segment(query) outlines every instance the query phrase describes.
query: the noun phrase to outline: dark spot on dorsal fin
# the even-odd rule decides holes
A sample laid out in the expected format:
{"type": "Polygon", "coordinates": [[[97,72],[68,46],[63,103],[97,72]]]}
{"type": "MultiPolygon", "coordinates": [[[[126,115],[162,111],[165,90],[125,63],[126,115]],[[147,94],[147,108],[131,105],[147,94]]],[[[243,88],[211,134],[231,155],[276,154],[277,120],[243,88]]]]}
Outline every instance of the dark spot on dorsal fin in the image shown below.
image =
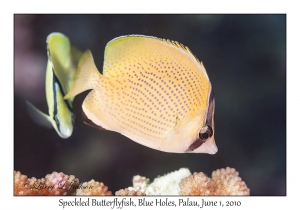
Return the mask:
{"type": "Polygon", "coordinates": [[[94,123],[89,119],[87,117],[83,111],[82,112],[82,118],[84,123],[92,127],[96,128],[100,130],[107,130],[101,127],[102,126],[97,125],[94,123]]]}

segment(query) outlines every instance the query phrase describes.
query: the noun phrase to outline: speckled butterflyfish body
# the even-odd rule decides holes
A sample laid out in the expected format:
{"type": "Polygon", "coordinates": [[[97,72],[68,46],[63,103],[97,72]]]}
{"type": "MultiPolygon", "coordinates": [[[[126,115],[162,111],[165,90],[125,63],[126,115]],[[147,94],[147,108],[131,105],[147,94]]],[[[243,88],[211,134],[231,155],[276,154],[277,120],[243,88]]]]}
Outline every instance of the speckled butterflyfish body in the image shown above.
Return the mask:
{"type": "Polygon", "coordinates": [[[67,138],[71,136],[73,130],[74,116],[72,109],[72,104],[74,97],[64,101],[64,96],[71,88],[79,59],[82,53],[73,47],[72,47],[68,38],[64,35],[60,33],[51,33],[47,38],[47,46],[48,60],[46,72],[46,79],[45,83],[47,104],[48,104],[48,110],[49,116],[43,113],[30,103],[27,101],[27,105],[31,118],[38,124],[49,128],[53,127],[61,138],[67,138]]]}
{"type": "Polygon", "coordinates": [[[105,129],[118,132],[139,143],[151,148],[167,152],[183,153],[188,152],[213,154],[217,152],[214,136],[214,97],[210,81],[203,65],[191,52],[188,48],[176,42],[140,35],[131,35],[116,38],[109,42],[105,49],[103,74],[99,74],[90,51],[85,52],[80,60],[73,87],[65,98],[72,97],[88,89],[92,89],[84,101],[82,107],[88,123],[105,129]]]}

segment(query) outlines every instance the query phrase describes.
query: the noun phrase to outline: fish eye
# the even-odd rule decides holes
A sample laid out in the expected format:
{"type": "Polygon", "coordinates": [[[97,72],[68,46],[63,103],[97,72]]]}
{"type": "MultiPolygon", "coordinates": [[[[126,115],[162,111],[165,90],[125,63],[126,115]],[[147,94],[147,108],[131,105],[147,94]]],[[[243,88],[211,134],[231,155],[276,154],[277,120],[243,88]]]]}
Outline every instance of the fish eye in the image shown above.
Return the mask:
{"type": "Polygon", "coordinates": [[[206,125],[202,127],[199,133],[199,138],[202,140],[206,140],[212,136],[213,135],[213,131],[211,127],[208,125],[206,125]]]}

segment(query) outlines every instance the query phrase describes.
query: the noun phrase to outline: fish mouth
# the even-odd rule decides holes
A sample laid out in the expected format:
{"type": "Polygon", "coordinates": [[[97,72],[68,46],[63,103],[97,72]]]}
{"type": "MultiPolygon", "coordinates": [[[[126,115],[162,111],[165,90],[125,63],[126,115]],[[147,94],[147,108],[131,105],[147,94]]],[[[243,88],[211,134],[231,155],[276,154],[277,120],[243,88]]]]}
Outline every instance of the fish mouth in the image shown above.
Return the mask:
{"type": "Polygon", "coordinates": [[[217,153],[218,149],[215,143],[213,142],[214,143],[206,142],[209,144],[205,145],[204,151],[205,149],[205,153],[210,154],[212,155],[217,153]]]}

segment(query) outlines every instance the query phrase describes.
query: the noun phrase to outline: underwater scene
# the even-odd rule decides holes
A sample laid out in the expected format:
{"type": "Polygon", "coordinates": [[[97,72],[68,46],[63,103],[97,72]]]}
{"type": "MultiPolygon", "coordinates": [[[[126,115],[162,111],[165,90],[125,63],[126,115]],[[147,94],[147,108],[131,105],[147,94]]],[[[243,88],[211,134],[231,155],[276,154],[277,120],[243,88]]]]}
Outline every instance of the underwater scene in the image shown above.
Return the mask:
{"type": "Polygon", "coordinates": [[[286,15],[280,14],[233,14],[204,14],[136,14],[44,15],[14,14],[14,195],[227,195],[286,196],[286,15]]]}

